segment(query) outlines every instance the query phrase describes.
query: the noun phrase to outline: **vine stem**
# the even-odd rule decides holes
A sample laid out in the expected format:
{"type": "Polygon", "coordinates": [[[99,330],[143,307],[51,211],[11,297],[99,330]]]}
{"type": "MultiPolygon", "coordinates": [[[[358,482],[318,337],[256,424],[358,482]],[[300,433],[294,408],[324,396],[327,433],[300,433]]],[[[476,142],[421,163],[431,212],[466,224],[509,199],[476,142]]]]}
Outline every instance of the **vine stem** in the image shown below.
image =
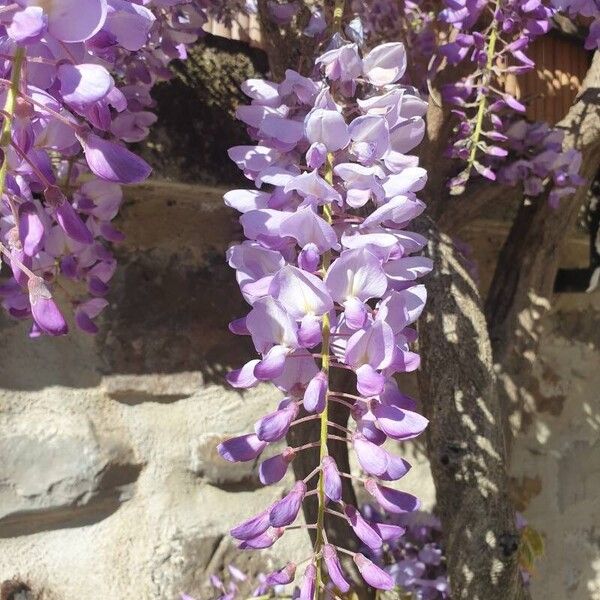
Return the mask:
{"type": "MultiPolygon", "coordinates": [[[[317,599],[325,588],[322,565],[322,546],[326,541],[325,526],[324,528],[326,506],[324,472],[321,468],[317,485],[318,508],[317,515],[315,548],[314,546],[317,585],[316,590],[317,599]]],[[[321,358],[321,369],[327,379],[327,393],[329,389],[330,353],[330,342],[331,326],[329,314],[323,315],[321,330],[322,335],[321,358]]],[[[325,400],[325,406],[320,416],[320,433],[319,466],[328,454],[327,440],[328,442],[329,404],[327,394],[325,400]]],[[[332,33],[341,32],[345,0],[335,0],[333,15],[332,33]]],[[[333,172],[334,154],[330,151],[327,155],[324,171],[324,180],[333,186],[333,172]]],[[[324,204],[322,211],[323,218],[330,226],[333,222],[333,217],[331,204],[324,204]]],[[[332,258],[331,250],[324,253],[321,268],[324,274],[328,271],[332,258]]]]}
{"type": "MultiPolygon", "coordinates": [[[[480,91],[478,101],[478,110],[475,124],[475,128],[471,137],[471,147],[466,170],[468,175],[471,171],[476,160],[476,154],[483,127],[483,122],[487,105],[487,98],[486,94],[480,91]]],[[[498,25],[495,15],[490,26],[490,35],[487,48],[487,58],[486,67],[482,76],[481,87],[486,87],[491,76],[494,60],[496,44],[498,37],[498,25]]],[[[499,7],[499,0],[497,0],[495,14],[499,7]]]]}
{"type": "MultiPolygon", "coordinates": [[[[324,473],[321,469],[317,486],[318,498],[318,504],[316,538],[314,552],[319,556],[316,561],[317,579],[320,586],[323,582],[320,552],[324,541],[325,498],[325,490],[324,473]]],[[[330,356],[329,352],[330,334],[330,321],[329,314],[323,315],[322,327],[321,370],[325,374],[329,388],[330,356]]],[[[328,437],[328,402],[326,398],[325,406],[320,416],[320,433],[319,464],[322,464],[324,458],[328,453],[327,441],[328,437]]],[[[333,154],[328,152],[325,167],[324,178],[331,186],[333,183],[333,154]]],[[[327,251],[323,256],[322,268],[326,273],[331,263],[331,251],[327,251]]],[[[326,204],[323,207],[323,217],[330,225],[332,222],[332,213],[330,205],[326,204]]]]}
{"type": "Polygon", "coordinates": [[[4,119],[0,135],[0,146],[3,150],[4,154],[0,168],[0,198],[3,197],[8,169],[8,158],[7,153],[11,140],[12,127],[16,102],[19,92],[21,73],[23,63],[25,56],[25,48],[18,47],[14,55],[12,69],[10,85],[8,89],[4,109],[4,119]]]}

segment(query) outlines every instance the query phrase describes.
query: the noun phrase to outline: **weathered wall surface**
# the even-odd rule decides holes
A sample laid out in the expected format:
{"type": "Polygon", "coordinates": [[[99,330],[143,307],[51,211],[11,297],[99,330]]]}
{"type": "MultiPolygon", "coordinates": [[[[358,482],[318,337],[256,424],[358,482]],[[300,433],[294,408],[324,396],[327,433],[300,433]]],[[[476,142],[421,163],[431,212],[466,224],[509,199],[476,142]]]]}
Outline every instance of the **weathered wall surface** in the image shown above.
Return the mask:
{"type": "MultiPolygon", "coordinates": [[[[239,235],[232,214],[222,207],[219,190],[197,186],[154,184],[134,189],[123,211],[121,225],[127,235],[100,335],[93,337],[75,333],[65,339],[27,340],[25,328],[1,316],[0,407],[0,582],[15,577],[27,583],[41,600],[116,599],[175,600],[182,590],[206,599],[206,575],[231,560],[243,568],[258,569],[279,556],[306,557],[307,541],[301,533],[287,533],[271,552],[237,556],[225,534],[231,525],[259,510],[290,483],[261,488],[253,465],[231,466],[218,458],[214,445],[227,434],[249,430],[257,416],[275,403],[280,394],[265,385],[242,394],[224,388],[224,371],[251,356],[248,343],[227,333],[226,322],[245,311],[231,273],[222,260],[227,241],[239,235]]],[[[541,359],[533,367],[536,385],[526,390],[528,400],[513,458],[515,493],[528,521],[546,537],[547,553],[533,582],[534,600],[584,600],[600,598],[600,434],[600,297],[573,294],[560,296],[543,334],[541,359]]],[[[464,236],[475,245],[480,258],[483,284],[503,232],[501,225],[483,221],[464,236]]],[[[434,505],[434,495],[426,463],[418,446],[403,449],[416,466],[401,485],[424,497],[426,509],[434,505]]],[[[583,239],[573,239],[565,261],[583,264],[586,247],[583,239]]]]}

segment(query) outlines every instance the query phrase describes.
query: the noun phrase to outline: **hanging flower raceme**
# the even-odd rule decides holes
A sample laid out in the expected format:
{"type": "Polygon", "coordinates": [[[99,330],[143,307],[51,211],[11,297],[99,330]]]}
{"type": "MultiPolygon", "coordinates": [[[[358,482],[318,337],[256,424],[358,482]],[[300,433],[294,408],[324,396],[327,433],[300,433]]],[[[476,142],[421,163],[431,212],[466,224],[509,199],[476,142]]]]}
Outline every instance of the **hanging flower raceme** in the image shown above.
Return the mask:
{"type": "Polygon", "coordinates": [[[112,224],[122,201],[121,184],[137,183],[149,176],[150,167],[124,145],[143,140],[156,119],[149,91],[156,81],[170,77],[168,63],[175,58],[185,58],[186,47],[197,39],[208,13],[227,15],[240,4],[214,2],[179,0],[166,2],[158,0],[140,3],[125,0],[63,0],[55,2],[0,2],[0,107],[2,114],[0,189],[0,252],[6,265],[0,291],[3,308],[14,318],[32,320],[31,336],[66,334],[67,325],[62,313],[68,301],[57,303],[53,296],[58,283],[65,291],[78,328],[90,333],[98,331],[94,320],[109,303],[104,299],[117,264],[107,246],[124,238],[112,224]]]}
{"type": "Polygon", "coordinates": [[[504,88],[507,76],[519,75],[532,69],[535,63],[525,54],[529,45],[535,38],[548,32],[555,11],[541,1],[523,2],[516,0],[459,0],[446,3],[446,9],[440,13],[440,19],[455,29],[450,41],[439,47],[437,57],[438,64],[444,59],[453,65],[469,61],[473,66],[472,71],[459,81],[444,86],[442,90],[443,101],[455,107],[453,112],[458,121],[453,142],[448,152],[451,157],[459,159],[465,165],[450,182],[450,193],[461,194],[474,173],[490,180],[496,180],[498,159],[507,156],[508,151],[503,143],[507,140],[506,123],[517,114],[525,112],[526,106],[504,88]],[[482,27],[481,22],[487,18],[487,26],[482,27]]]}
{"type": "Polygon", "coordinates": [[[562,146],[564,131],[550,127],[545,123],[529,123],[521,118],[508,125],[506,130],[507,140],[506,145],[510,152],[511,160],[500,163],[497,168],[498,182],[514,186],[522,184],[524,194],[529,197],[536,197],[549,189],[548,202],[551,207],[557,208],[561,198],[574,192],[585,181],[579,174],[582,158],[580,152],[574,149],[563,151],[562,146]]]}
{"type": "MultiPolygon", "coordinates": [[[[389,486],[408,472],[410,464],[381,446],[389,438],[400,441],[418,436],[428,421],[415,411],[414,402],[399,391],[393,375],[417,369],[420,358],[410,348],[417,335],[412,326],[423,310],[427,292],[418,280],[433,268],[430,260],[419,255],[427,240],[407,227],[426,208],[416,195],[425,185],[426,175],[411,152],[423,138],[426,104],[412,90],[397,84],[407,65],[402,43],[381,44],[362,57],[355,43],[336,44],[316,60],[316,76],[310,79],[288,69],[281,84],[251,79],[242,87],[252,103],[239,109],[238,116],[247,126],[257,145],[232,147],[229,154],[255,186],[255,190],[232,190],[225,195],[225,203],[238,211],[246,240],[231,247],[226,255],[251,311],[230,325],[231,332],[251,337],[259,356],[228,375],[230,385],[244,389],[269,380],[285,394],[277,409],[256,421],[255,431],[220,444],[219,453],[229,462],[257,460],[270,443],[280,440],[299,422],[314,421],[315,438],[302,446],[285,448],[281,453],[262,461],[258,471],[264,485],[280,481],[299,453],[318,446],[321,458],[312,474],[294,485],[287,495],[231,530],[241,548],[265,548],[274,544],[297,519],[306,496],[318,495],[319,521],[307,525],[318,530],[317,542],[301,581],[301,598],[313,598],[322,580],[320,572],[325,564],[332,585],[345,592],[349,586],[337,554],[349,551],[328,543],[323,523],[330,518],[345,519],[368,548],[378,548],[401,534],[403,528],[374,524],[342,500],[342,479],[354,477],[341,471],[327,451],[328,439],[351,445],[367,478],[360,479],[367,493],[388,513],[402,514],[418,508],[416,497],[389,486]],[[330,374],[333,369],[351,370],[355,375],[355,391],[332,390],[330,374]],[[350,408],[353,424],[346,428],[328,421],[330,403],[340,403],[350,408]]],[[[368,584],[383,589],[392,588],[393,578],[363,554],[352,554],[357,568],[368,584]]]]}

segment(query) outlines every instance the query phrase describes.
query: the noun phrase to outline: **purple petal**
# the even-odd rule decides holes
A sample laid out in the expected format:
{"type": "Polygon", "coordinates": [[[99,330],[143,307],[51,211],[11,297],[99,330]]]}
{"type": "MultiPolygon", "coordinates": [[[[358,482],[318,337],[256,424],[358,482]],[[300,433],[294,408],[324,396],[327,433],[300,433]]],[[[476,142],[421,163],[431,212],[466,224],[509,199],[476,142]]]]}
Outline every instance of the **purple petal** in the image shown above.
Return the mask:
{"type": "Polygon", "coordinates": [[[318,200],[321,204],[329,202],[341,203],[341,196],[331,185],[322,178],[316,170],[304,173],[290,179],[284,188],[284,192],[297,191],[302,197],[314,198],[318,200]]]}
{"type": "Polygon", "coordinates": [[[308,167],[312,169],[318,169],[323,166],[326,160],[327,156],[327,148],[323,143],[315,142],[309,148],[306,153],[306,162],[308,167]]]}
{"type": "Polygon", "coordinates": [[[278,301],[270,297],[257,300],[246,319],[247,327],[251,334],[254,345],[259,352],[266,354],[274,344],[289,348],[297,348],[297,325],[295,321],[278,301]]]}
{"type": "Polygon", "coordinates": [[[270,547],[284,534],[284,530],[279,528],[271,528],[256,537],[246,539],[239,544],[237,548],[244,549],[262,549],[270,547]]]}
{"type": "Polygon", "coordinates": [[[109,4],[114,10],[110,12],[107,18],[104,30],[108,32],[116,41],[118,45],[132,52],[139,50],[147,43],[150,30],[155,20],[154,15],[150,9],[140,4],[123,0],[110,0],[109,4]]]}
{"type": "Polygon", "coordinates": [[[254,374],[256,378],[262,381],[268,381],[277,378],[283,371],[287,354],[289,354],[289,350],[283,346],[273,346],[256,366],[254,370],[254,374]]]}
{"type": "Polygon", "coordinates": [[[363,59],[363,72],[372,85],[381,86],[393,83],[400,79],[404,73],[407,65],[406,52],[402,43],[398,42],[392,42],[379,45],[371,50],[363,59]]]}
{"type": "Polygon", "coordinates": [[[31,202],[25,202],[19,206],[19,225],[18,223],[19,238],[22,244],[24,253],[28,256],[34,256],[40,250],[44,236],[44,227],[35,204],[31,202]]]}
{"type": "Polygon", "coordinates": [[[59,309],[43,279],[39,277],[31,277],[28,281],[28,290],[32,316],[36,324],[43,332],[53,336],[62,335],[68,333],[68,327],[59,309]]]}
{"type": "Polygon", "coordinates": [[[113,85],[112,78],[107,70],[103,66],[95,64],[80,64],[76,65],[68,63],[63,63],[58,67],[57,76],[60,83],[60,92],[65,102],[79,106],[96,102],[104,98],[108,93],[113,85]]]}
{"type": "Polygon", "coordinates": [[[315,600],[316,576],[317,575],[316,568],[313,564],[310,564],[306,567],[300,588],[299,600],[315,600]]]}
{"type": "Polygon", "coordinates": [[[384,268],[385,272],[392,281],[401,282],[415,281],[416,279],[425,275],[432,271],[433,267],[433,261],[427,257],[417,256],[410,256],[387,262],[384,268]]]}
{"type": "Polygon", "coordinates": [[[254,359],[245,364],[242,368],[230,371],[226,376],[227,381],[233,388],[248,388],[257,384],[258,380],[254,375],[254,370],[259,361],[258,359],[254,359]]]}
{"type": "Polygon", "coordinates": [[[398,525],[391,524],[385,523],[373,523],[373,526],[379,534],[383,541],[388,543],[393,542],[397,540],[406,533],[406,529],[398,525]]]}
{"type": "Polygon", "coordinates": [[[358,538],[370,548],[374,550],[381,548],[382,544],[382,540],[378,532],[364,519],[359,511],[353,505],[345,505],[344,511],[351,526],[358,538]]]}
{"type": "Polygon", "coordinates": [[[371,442],[363,435],[359,433],[355,433],[353,437],[353,445],[359,462],[361,466],[367,473],[378,476],[385,473],[388,463],[388,454],[381,448],[377,445],[371,442]]]}
{"type": "Polygon", "coordinates": [[[424,431],[428,424],[428,420],[418,413],[408,410],[403,410],[395,406],[391,406],[386,404],[377,404],[372,407],[372,411],[376,418],[379,426],[387,435],[395,439],[401,440],[414,438],[424,431]]]}
{"type": "Polygon", "coordinates": [[[298,412],[298,406],[293,402],[291,402],[283,408],[266,415],[256,422],[255,427],[255,431],[259,440],[270,442],[278,441],[285,436],[291,423],[295,418],[298,412]]]}
{"type": "Polygon", "coordinates": [[[320,253],[317,245],[311,242],[305,245],[298,255],[298,266],[303,270],[309,272],[315,272],[318,268],[320,260],[320,253]]]}
{"type": "Polygon", "coordinates": [[[389,221],[397,224],[401,224],[411,220],[423,212],[425,208],[425,204],[419,200],[400,195],[393,198],[386,203],[375,210],[364,220],[360,227],[365,228],[389,221]]]}
{"type": "Polygon", "coordinates": [[[287,495],[272,506],[270,513],[270,523],[275,527],[281,527],[289,525],[295,520],[302,505],[303,500],[307,490],[306,484],[302,481],[298,481],[287,495]]]}
{"type": "Polygon", "coordinates": [[[387,467],[384,473],[380,475],[380,479],[387,481],[395,481],[405,476],[411,468],[411,465],[405,460],[388,452],[388,462],[387,467]]]}
{"type": "Polygon", "coordinates": [[[107,0],[61,0],[61,1],[44,4],[48,18],[48,28],[51,35],[63,42],[81,42],[90,38],[101,29],[105,22],[107,11],[107,0]]]}
{"type": "Polygon", "coordinates": [[[384,116],[368,114],[355,118],[349,126],[349,132],[352,140],[351,151],[357,157],[358,161],[364,164],[370,164],[384,156],[388,149],[390,140],[388,124],[384,116]]]}
{"type": "Polygon", "coordinates": [[[236,335],[250,335],[246,325],[246,317],[235,319],[228,324],[228,328],[230,332],[236,335]]]}
{"type": "Polygon", "coordinates": [[[360,394],[367,397],[380,394],[385,386],[385,377],[369,364],[365,364],[356,369],[357,381],[357,389],[360,394]]]}
{"type": "Polygon", "coordinates": [[[295,456],[295,452],[291,448],[287,448],[284,452],[268,459],[262,462],[259,467],[259,478],[263,485],[270,485],[280,481],[286,474],[288,466],[295,456]]]}
{"type": "Polygon", "coordinates": [[[342,482],[335,460],[330,456],[325,456],[322,461],[322,465],[324,480],[324,493],[329,499],[335,502],[340,502],[342,495],[342,482]]]}
{"type": "Polygon", "coordinates": [[[278,92],[278,84],[262,79],[247,79],[241,86],[242,91],[251,98],[258,104],[277,107],[281,104],[281,99],[278,92]]]}
{"type": "Polygon", "coordinates": [[[229,207],[242,213],[245,213],[254,210],[264,209],[268,207],[268,201],[270,197],[269,193],[256,190],[250,190],[240,189],[238,190],[231,190],[224,195],[224,203],[229,207]]]}
{"type": "Polygon", "coordinates": [[[312,348],[321,342],[322,338],[321,321],[318,317],[307,315],[302,318],[298,333],[298,339],[303,348],[312,348]]]}
{"type": "Polygon", "coordinates": [[[338,242],[336,233],[332,227],[310,207],[304,207],[299,209],[282,220],[279,230],[279,234],[283,236],[288,236],[296,240],[299,246],[305,247],[309,244],[314,244],[321,253],[336,247],[338,242]]]}
{"type": "Polygon", "coordinates": [[[309,112],[305,119],[304,127],[306,137],[311,144],[320,143],[324,145],[328,151],[333,152],[341,149],[347,146],[350,140],[348,131],[348,127],[342,115],[335,110],[329,110],[320,108],[316,108],[309,112]]]}
{"type": "Polygon", "coordinates": [[[78,308],[75,312],[75,321],[78,328],[87,333],[92,334],[96,334],[99,330],[97,326],[87,314],[83,311],[78,308]]]}
{"type": "Polygon", "coordinates": [[[371,413],[367,413],[360,418],[357,422],[357,431],[364,435],[367,440],[378,446],[380,446],[386,441],[387,437],[376,425],[374,417],[371,413]]]}
{"type": "Polygon", "coordinates": [[[404,328],[418,319],[424,308],[427,296],[426,288],[422,285],[418,285],[399,291],[392,291],[380,304],[378,308],[378,318],[386,321],[392,328],[395,334],[401,333],[404,328]]]}
{"type": "Polygon", "coordinates": [[[364,302],[370,298],[381,297],[387,289],[385,274],[377,257],[362,247],[355,250],[344,250],[338,259],[333,262],[329,269],[325,278],[325,283],[333,299],[342,304],[349,298],[355,297],[364,302]]]}
{"type": "Polygon", "coordinates": [[[267,445],[267,442],[262,441],[254,434],[248,434],[229,439],[218,445],[217,449],[220,455],[226,460],[230,462],[243,462],[255,459],[264,449],[267,445]]]}
{"type": "Polygon", "coordinates": [[[46,25],[47,18],[44,14],[43,8],[38,6],[28,6],[14,14],[11,22],[6,29],[10,38],[16,42],[26,43],[32,41],[36,38],[41,35],[46,25]]]}
{"type": "Polygon", "coordinates": [[[324,562],[325,562],[331,581],[342,593],[348,592],[350,588],[350,584],[345,577],[335,548],[329,544],[324,544],[322,549],[324,562]]]}
{"type": "Polygon", "coordinates": [[[370,585],[378,589],[389,590],[393,589],[394,585],[394,581],[390,574],[389,574],[376,565],[362,554],[358,553],[353,558],[353,559],[364,580],[370,585]]]}
{"type": "Polygon", "coordinates": [[[326,405],[326,397],[328,386],[328,380],[327,375],[320,370],[311,380],[306,388],[303,399],[303,405],[307,412],[320,414],[324,409],[326,405]]]}
{"type": "Polygon", "coordinates": [[[290,583],[294,580],[296,571],[296,564],[290,562],[283,568],[268,575],[266,579],[266,583],[271,586],[278,585],[285,585],[290,583]]]}
{"type": "Polygon", "coordinates": [[[102,179],[125,184],[138,183],[146,179],[151,174],[151,167],[142,159],[131,152],[123,146],[99,137],[92,133],[88,133],[84,136],[80,136],[79,139],[84,150],[86,160],[93,173],[102,179]]]}
{"type": "Polygon", "coordinates": [[[418,509],[419,503],[417,498],[410,494],[381,485],[372,479],[368,479],[365,483],[365,488],[369,494],[373,496],[381,506],[385,510],[391,513],[399,514],[413,511],[418,509]]]}
{"type": "Polygon", "coordinates": [[[367,319],[368,312],[367,307],[364,303],[357,298],[350,298],[344,302],[344,313],[348,327],[354,330],[360,329],[364,326],[367,319]]]}
{"type": "Polygon", "coordinates": [[[362,69],[362,61],[358,52],[358,48],[356,44],[347,44],[339,48],[335,48],[326,52],[316,59],[316,65],[325,67],[325,73],[328,78],[333,81],[338,80],[345,82],[351,81],[360,76],[362,69]]]}
{"type": "Polygon", "coordinates": [[[294,318],[300,319],[307,315],[321,316],[333,309],[333,302],[322,280],[316,276],[291,265],[286,265],[275,275],[269,288],[269,294],[278,300],[294,318]]]}
{"type": "Polygon", "coordinates": [[[73,207],[69,201],[65,199],[63,202],[56,207],[55,217],[61,228],[69,237],[83,244],[89,245],[93,243],[94,239],[92,234],[73,207]]]}
{"type": "Polygon", "coordinates": [[[253,538],[258,536],[265,532],[270,526],[268,509],[257,515],[242,522],[230,530],[230,534],[235,538],[239,540],[244,540],[253,538]]]}

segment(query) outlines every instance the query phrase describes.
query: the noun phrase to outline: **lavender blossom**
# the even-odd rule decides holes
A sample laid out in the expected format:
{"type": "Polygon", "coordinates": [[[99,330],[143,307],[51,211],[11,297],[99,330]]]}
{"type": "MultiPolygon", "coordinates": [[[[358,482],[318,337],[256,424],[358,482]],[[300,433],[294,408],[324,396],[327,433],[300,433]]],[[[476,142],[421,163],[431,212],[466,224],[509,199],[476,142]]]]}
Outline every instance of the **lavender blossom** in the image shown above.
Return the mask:
{"type": "MultiPolygon", "coordinates": [[[[420,360],[410,347],[416,336],[411,326],[422,311],[427,295],[418,280],[432,270],[431,260],[417,255],[427,241],[406,228],[426,207],[415,195],[425,186],[426,173],[409,153],[423,137],[425,104],[414,91],[397,84],[408,64],[402,43],[377,45],[363,59],[356,44],[340,41],[316,60],[317,72],[312,80],[288,70],[282,83],[250,81],[243,86],[252,103],[237,110],[257,145],[232,148],[229,154],[257,189],[227,192],[225,204],[238,211],[247,240],[230,248],[227,257],[250,309],[246,316],[231,323],[233,333],[250,336],[259,356],[228,376],[233,387],[249,387],[269,380],[286,395],[277,410],[256,421],[255,433],[235,438],[218,447],[226,460],[256,459],[269,443],[282,439],[298,421],[313,421],[322,435],[350,443],[367,475],[365,488],[390,513],[403,513],[418,508],[417,498],[382,484],[402,478],[411,467],[405,460],[380,446],[389,437],[401,441],[421,434],[428,422],[415,411],[414,403],[399,393],[393,375],[417,369],[420,360]],[[346,430],[329,425],[329,406],[336,401],[352,405],[353,426],[346,430]],[[330,372],[341,367],[356,373],[356,391],[332,390],[330,372]]],[[[353,506],[342,503],[342,478],[352,475],[340,472],[323,439],[305,446],[320,446],[320,462],[314,466],[319,481],[300,480],[267,510],[231,531],[244,548],[268,547],[296,521],[306,495],[317,493],[319,521],[307,525],[319,529],[332,514],[325,510],[327,502],[335,518],[345,517],[361,541],[376,551],[402,534],[401,525],[370,522],[353,506]]],[[[320,535],[300,586],[300,598],[313,599],[323,562],[333,585],[343,591],[349,588],[337,556],[338,550],[320,535]]],[[[289,464],[305,447],[290,447],[260,463],[259,474],[264,485],[282,480],[289,464]]],[[[391,576],[362,554],[353,557],[367,583],[388,590],[394,585],[391,576]]],[[[271,580],[289,582],[296,570],[273,573],[271,580]]]]}

